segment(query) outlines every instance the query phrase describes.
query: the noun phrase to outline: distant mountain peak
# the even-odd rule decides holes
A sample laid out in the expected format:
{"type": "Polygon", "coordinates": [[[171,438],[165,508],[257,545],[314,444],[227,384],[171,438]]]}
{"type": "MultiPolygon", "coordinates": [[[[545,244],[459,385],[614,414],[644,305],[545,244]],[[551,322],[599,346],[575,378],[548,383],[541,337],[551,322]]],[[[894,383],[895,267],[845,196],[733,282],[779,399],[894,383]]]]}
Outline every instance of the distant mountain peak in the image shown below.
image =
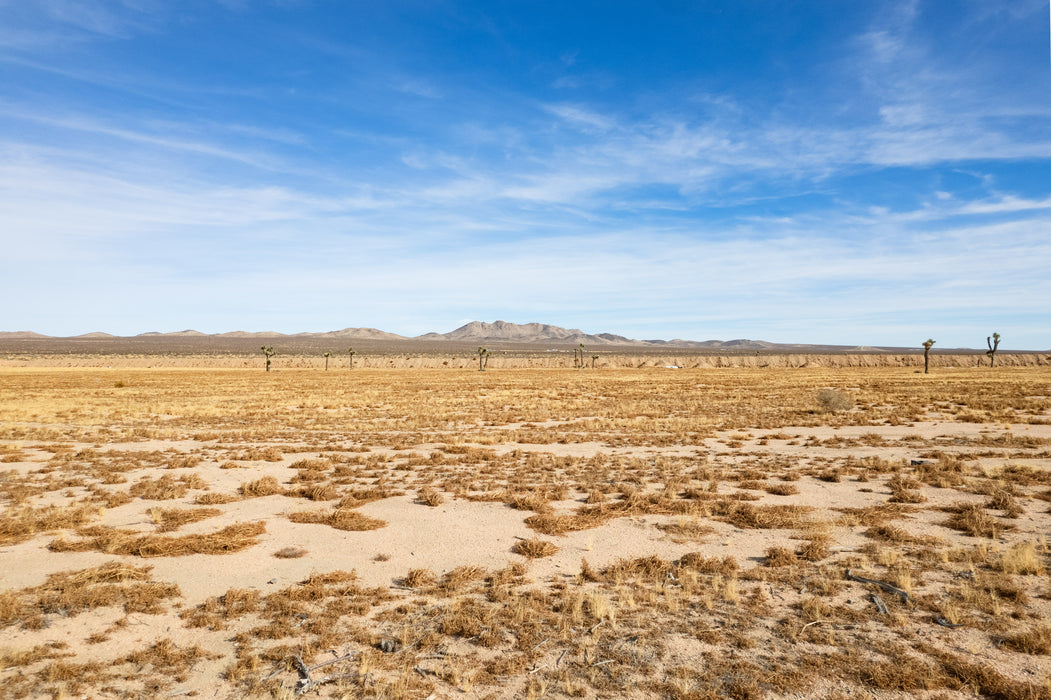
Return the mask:
{"type": "Polygon", "coordinates": [[[421,337],[432,339],[443,339],[453,341],[527,343],[570,343],[601,344],[635,342],[628,339],[608,334],[598,335],[587,334],[578,329],[567,329],[559,326],[537,323],[520,324],[499,320],[492,322],[472,321],[450,332],[442,334],[431,333],[421,337]]]}

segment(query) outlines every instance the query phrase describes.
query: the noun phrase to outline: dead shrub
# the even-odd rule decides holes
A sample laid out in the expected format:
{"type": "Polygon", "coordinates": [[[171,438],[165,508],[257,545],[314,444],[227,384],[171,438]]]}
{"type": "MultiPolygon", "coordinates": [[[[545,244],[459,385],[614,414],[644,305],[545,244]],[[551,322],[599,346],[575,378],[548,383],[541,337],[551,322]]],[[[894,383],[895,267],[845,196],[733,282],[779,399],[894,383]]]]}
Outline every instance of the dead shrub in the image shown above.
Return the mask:
{"type": "Polygon", "coordinates": [[[850,410],[854,407],[854,400],[852,396],[841,390],[830,388],[826,388],[819,391],[816,398],[820,413],[835,413],[850,410]]]}
{"type": "Polygon", "coordinates": [[[136,532],[104,527],[82,528],[76,532],[82,537],[81,541],[53,540],[47,549],[57,552],[96,550],[110,554],[132,555],[143,557],[172,556],[183,556],[191,554],[224,554],[238,551],[257,544],[259,536],[265,532],[265,524],[261,522],[251,523],[237,523],[211,533],[180,536],[143,535],[136,532]]]}
{"type": "Polygon", "coordinates": [[[1010,528],[985,512],[981,506],[974,504],[959,503],[944,508],[953,515],[944,523],[949,527],[976,537],[984,537],[992,539],[999,538],[1003,531],[1010,528]]]}
{"type": "Polygon", "coordinates": [[[927,501],[927,497],[920,491],[898,487],[892,488],[892,495],[887,501],[891,503],[899,503],[912,504],[923,503],[927,501]]]}
{"type": "Polygon", "coordinates": [[[437,580],[436,574],[429,569],[417,568],[410,570],[402,581],[402,585],[411,588],[423,588],[429,586],[434,585],[437,580]]]}
{"type": "Polygon", "coordinates": [[[284,491],[283,495],[295,497],[301,497],[312,501],[319,502],[333,500],[340,497],[340,492],[337,487],[328,483],[324,484],[308,483],[284,491]]]}
{"type": "Polygon", "coordinates": [[[719,519],[743,529],[772,529],[805,528],[810,522],[807,515],[813,511],[813,507],[797,505],[754,505],[750,503],[731,501],[723,501],[718,506],[715,511],[719,519]]]}
{"type": "Polygon", "coordinates": [[[5,591],[0,602],[0,627],[20,622],[23,627],[36,628],[47,625],[42,616],[50,614],[75,615],[90,609],[123,605],[125,612],[158,613],[162,611],[160,604],[164,600],[182,596],[178,585],[158,582],[151,579],[149,566],[137,567],[117,562],[112,562],[94,568],[50,574],[44,584],[19,591],[5,591]]]}
{"type": "Polygon", "coordinates": [[[554,543],[536,538],[517,541],[511,550],[516,553],[529,558],[540,558],[550,556],[558,552],[559,548],[554,543]]]}
{"type": "Polygon", "coordinates": [[[606,501],[606,494],[598,489],[592,488],[588,493],[585,503],[594,505],[596,504],[600,504],[606,501]]]}
{"type": "Polygon", "coordinates": [[[1014,496],[1008,489],[1001,487],[995,487],[992,491],[990,500],[985,505],[986,508],[998,509],[1003,512],[1004,517],[1014,519],[1022,515],[1025,511],[1014,496]]]}
{"type": "Polygon", "coordinates": [[[672,564],[656,555],[631,559],[621,559],[601,571],[608,580],[617,580],[634,577],[643,577],[656,580],[662,579],[673,570],[672,564]]]}
{"type": "Polygon", "coordinates": [[[658,529],[666,533],[675,543],[681,543],[702,540],[716,531],[714,528],[695,519],[680,518],[674,523],[660,523],[656,525],[658,529]]]}
{"type": "Polygon", "coordinates": [[[1051,625],[1045,623],[1030,630],[1012,635],[1005,636],[1002,641],[1003,646],[1018,652],[1034,655],[1051,655],[1051,625]]]}
{"type": "Polygon", "coordinates": [[[1041,561],[1035,545],[1031,542],[1019,542],[1009,547],[993,564],[994,568],[1008,574],[1029,575],[1041,575],[1046,571],[1041,561]]]}
{"type": "Polygon", "coordinates": [[[185,481],[177,480],[170,475],[166,474],[157,479],[145,477],[130,487],[129,493],[133,496],[149,500],[169,500],[184,497],[189,490],[189,486],[185,481]]]}
{"type": "Polygon", "coordinates": [[[429,487],[422,489],[418,495],[418,502],[431,507],[435,507],[444,503],[444,498],[442,494],[432,488],[429,487]]]}
{"type": "Polygon", "coordinates": [[[778,546],[768,547],[765,553],[764,561],[764,565],[770,567],[790,566],[798,563],[798,558],[792,550],[778,546]]]}
{"type": "Polygon", "coordinates": [[[100,515],[99,507],[87,505],[75,505],[66,507],[49,506],[38,508],[23,506],[10,509],[0,517],[0,544],[12,544],[29,539],[35,535],[56,530],[79,527],[100,515]]]}
{"type": "Polygon", "coordinates": [[[447,594],[459,591],[468,583],[481,579],[487,574],[485,570],[482,566],[468,565],[462,565],[447,572],[443,575],[440,582],[440,586],[443,592],[447,594]]]}
{"type": "Polygon", "coordinates": [[[311,512],[311,511],[292,513],[286,517],[293,522],[304,524],[323,524],[345,531],[365,531],[378,529],[387,526],[386,521],[369,517],[355,510],[347,508],[338,508],[328,513],[311,512]]]}
{"type": "Polygon", "coordinates": [[[772,484],[767,484],[764,488],[765,491],[771,494],[785,496],[798,494],[799,490],[795,483],[788,482],[780,482],[772,484]]]}
{"type": "Polygon", "coordinates": [[[194,503],[198,505],[219,505],[240,500],[240,497],[229,494],[209,493],[200,494],[194,499],[194,503]]]}
{"type": "Polygon", "coordinates": [[[157,526],[159,532],[168,532],[176,530],[183,525],[198,522],[202,520],[220,515],[223,511],[213,508],[199,508],[189,509],[167,508],[155,508],[148,511],[151,518],[157,526]]]}
{"type": "Polygon", "coordinates": [[[814,534],[796,551],[797,556],[805,561],[816,562],[826,558],[830,555],[831,551],[830,545],[832,540],[830,536],[825,534],[814,534]]]}
{"type": "Polygon", "coordinates": [[[949,652],[936,648],[929,644],[923,643],[918,645],[919,649],[939,662],[946,674],[964,684],[975,693],[988,697],[1006,700],[1029,700],[1036,697],[1042,700],[1051,697],[1051,693],[1033,684],[1012,680],[1002,674],[991,665],[971,662],[949,652]]]}
{"type": "Polygon", "coordinates": [[[560,535],[575,531],[596,527],[604,522],[605,518],[598,516],[589,517],[578,515],[561,515],[549,513],[539,513],[525,519],[525,524],[532,529],[542,534],[551,535],[560,535]]]}
{"type": "Polygon", "coordinates": [[[275,477],[271,476],[265,476],[257,480],[243,483],[239,488],[239,492],[246,498],[260,497],[283,493],[283,490],[275,477]]]}
{"type": "Polygon", "coordinates": [[[902,529],[893,525],[887,524],[879,524],[869,528],[865,533],[865,536],[876,540],[897,543],[914,543],[920,540],[902,529]]]}
{"type": "Polygon", "coordinates": [[[735,575],[739,567],[735,558],[730,555],[722,557],[707,557],[698,552],[691,552],[682,556],[678,563],[679,567],[700,573],[713,574],[721,574],[725,576],[735,575]]]}

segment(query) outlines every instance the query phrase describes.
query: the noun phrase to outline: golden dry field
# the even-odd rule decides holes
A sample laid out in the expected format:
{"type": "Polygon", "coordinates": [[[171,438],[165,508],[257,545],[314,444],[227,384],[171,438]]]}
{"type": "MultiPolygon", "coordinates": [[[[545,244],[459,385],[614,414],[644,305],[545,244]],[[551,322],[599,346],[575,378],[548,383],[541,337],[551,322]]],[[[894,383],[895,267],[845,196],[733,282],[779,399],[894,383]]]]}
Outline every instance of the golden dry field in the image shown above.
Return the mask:
{"type": "Polygon", "coordinates": [[[0,368],[0,652],[2,697],[519,698],[1051,698],[1051,367],[939,368],[927,376],[910,367],[619,369],[286,369],[264,373],[258,363],[251,368],[0,368]]]}

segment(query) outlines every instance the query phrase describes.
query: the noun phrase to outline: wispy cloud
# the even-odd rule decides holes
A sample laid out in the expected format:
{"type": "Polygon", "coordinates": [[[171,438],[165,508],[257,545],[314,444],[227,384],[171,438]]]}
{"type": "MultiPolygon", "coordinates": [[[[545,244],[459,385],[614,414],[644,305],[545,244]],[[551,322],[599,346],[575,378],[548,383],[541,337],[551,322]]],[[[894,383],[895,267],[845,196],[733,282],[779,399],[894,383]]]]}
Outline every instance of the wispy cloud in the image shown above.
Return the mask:
{"type": "Polygon", "coordinates": [[[100,0],[36,0],[32,3],[6,2],[0,5],[0,46],[20,50],[36,50],[59,46],[66,47],[71,43],[86,41],[99,37],[114,39],[125,39],[139,32],[151,30],[164,7],[153,0],[117,0],[111,3],[100,0]]]}

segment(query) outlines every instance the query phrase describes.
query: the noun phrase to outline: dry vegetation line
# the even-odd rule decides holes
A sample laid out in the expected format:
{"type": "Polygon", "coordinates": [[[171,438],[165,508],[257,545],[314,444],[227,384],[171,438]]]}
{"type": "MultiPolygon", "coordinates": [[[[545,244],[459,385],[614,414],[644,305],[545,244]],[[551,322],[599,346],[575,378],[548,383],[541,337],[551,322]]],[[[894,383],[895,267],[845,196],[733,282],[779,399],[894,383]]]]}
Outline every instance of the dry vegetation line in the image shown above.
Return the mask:
{"type": "Polygon", "coordinates": [[[0,369],[0,629],[0,684],[4,697],[131,696],[439,698],[569,697],[710,698],[905,696],[1051,699],[1051,512],[1051,370],[1043,366],[948,370],[918,376],[911,368],[505,370],[495,363],[485,373],[420,370],[293,371],[0,369]]]}

